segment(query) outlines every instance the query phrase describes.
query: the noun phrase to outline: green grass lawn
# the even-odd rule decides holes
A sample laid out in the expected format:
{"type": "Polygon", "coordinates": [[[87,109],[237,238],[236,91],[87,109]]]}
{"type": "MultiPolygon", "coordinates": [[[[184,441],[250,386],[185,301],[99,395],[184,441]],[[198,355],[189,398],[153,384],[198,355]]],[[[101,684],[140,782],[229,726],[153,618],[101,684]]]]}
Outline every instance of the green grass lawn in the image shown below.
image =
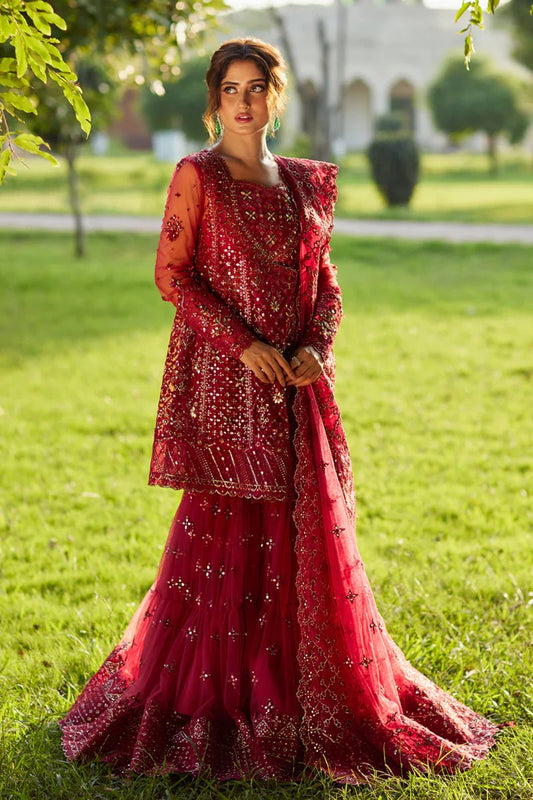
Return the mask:
{"type": "Polygon", "coordinates": [[[463,701],[498,721],[514,720],[517,727],[505,729],[492,756],[469,772],[449,779],[417,776],[361,788],[336,787],[323,778],[300,786],[234,782],[226,784],[175,777],[121,781],[100,764],[70,765],[62,755],[56,721],[117,641],[153,577],[180,494],[146,485],[155,412],[172,308],[161,301],[151,280],[156,237],[115,235],[89,236],[89,258],[73,261],[69,236],[0,233],[1,445],[0,594],[0,798],[22,800],[169,800],[173,798],[268,798],[364,798],[370,800],[530,800],[533,795],[533,665],[530,652],[533,603],[531,412],[533,405],[533,249],[516,246],[469,246],[335,238],[334,249],[346,312],[337,339],[337,394],[350,444],[357,492],[359,545],[380,607],[390,630],[413,664],[463,701]]]}
{"type": "MultiPolygon", "coordinates": [[[[422,156],[421,179],[409,209],[386,210],[370,177],[365,157],[361,154],[348,156],[340,166],[338,216],[476,222],[531,223],[533,219],[533,167],[530,157],[511,153],[503,157],[501,173],[495,178],[487,174],[486,157],[478,154],[453,153],[446,155],[427,154],[422,156]]],[[[88,155],[80,157],[81,194],[84,211],[88,214],[121,214],[162,216],[166,191],[174,165],[157,163],[149,153],[98,158],[88,155]]],[[[55,168],[40,159],[28,159],[31,168],[19,167],[17,176],[8,178],[0,191],[0,211],[40,211],[69,213],[64,163],[55,168]]]]}

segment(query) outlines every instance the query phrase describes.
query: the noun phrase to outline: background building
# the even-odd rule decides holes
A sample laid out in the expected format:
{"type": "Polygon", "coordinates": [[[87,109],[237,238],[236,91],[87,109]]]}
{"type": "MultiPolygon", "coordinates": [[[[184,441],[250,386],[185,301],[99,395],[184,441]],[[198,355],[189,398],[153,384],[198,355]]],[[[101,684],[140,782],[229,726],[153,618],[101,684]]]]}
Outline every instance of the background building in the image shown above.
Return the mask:
{"type": "MultiPolygon", "coordinates": [[[[454,23],[455,9],[432,9],[420,4],[408,4],[399,0],[380,2],[373,0],[359,0],[349,6],[339,2],[329,5],[295,5],[279,6],[275,9],[243,10],[229,13],[218,36],[219,42],[234,36],[254,35],[278,45],[287,58],[290,49],[298,81],[311,93],[328,99],[321,103],[321,112],[330,116],[330,135],[337,153],[365,148],[370,139],[375,118],[386,111],[401,109],[407,113],[417,142],[426,150],[443,149],[447,140],[433,125],[426,99],[426,91],[449,53],[462,54],[463,38],[458,32],[462,26],[454,23]],[[320,45],[321,29],[325,46],[320,45]],[[326,73],[327,91],[323,92],[326,73]]],[[[512,41],[500,18],[495,25],[493,19],[486,15],[486,29],[475,33],[476,56],[486,54],[504,69],[527,78],[531,74],[511,58],[512,41]]],[[[283,144],[290,143],[301,129],[301,103],[293,84],[288,108],[283,121],[283,144]]],[[[481,144],[482,136],[472,138],[471,145],[481,144]]]]}

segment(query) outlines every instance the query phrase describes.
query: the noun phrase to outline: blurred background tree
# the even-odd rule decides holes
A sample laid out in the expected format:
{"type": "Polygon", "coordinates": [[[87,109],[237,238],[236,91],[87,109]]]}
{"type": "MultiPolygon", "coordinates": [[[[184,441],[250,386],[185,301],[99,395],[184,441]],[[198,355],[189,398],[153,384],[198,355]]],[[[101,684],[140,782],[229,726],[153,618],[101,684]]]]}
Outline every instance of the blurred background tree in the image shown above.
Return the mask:
{"type": "Polygon", "coordinates": [[[153,86],[145,86],[142,97],[141,110],[149,128],[153,131],[169,129],[180,129],[189,141],[199,144],[206,140],[206,130],[201,119],[206,107],[206,92],[205,77],[210,61],[209,56],[198,56],[182,62],[178,79],[170,81],[162,81],[156,93],[153,86]]]}
{"type": "Polygon", "coordinates": [[[436,126],[450,137],[451,142],[457,142],[474,133],[480,131],[486,134],[490,173],[495,174],[498,168],[498,136],[505,135],[512,144],[522,141],[531,118],[524,105],[526,93],[524,88],[515,77],[497,72],[489,60],[478,57],[471,63],[470,70],[466,72],[462,59],[453,56],[445,64],[440,74],[430,88],[428,95],[431,110],[436,126]]]}
{"type": "MultiPolygon", "coordinates": [[[[75,254],[81,257],[85,252],[85,241],[79,192],[79,178],[77,168],[77,160],[81,145],[87,140],[78,124],[71,107],[65,104],[59,88],[55,84],[43,85],[33,80],[34,92],[38,99],[39,114],[28,120],[27,125],[31,131],[49,143],[55,153],[65,158],[67,165],[68,192],[70,205],[74,219],[75,241],[75,254]]],[[[93,130],[98,131],[106,128],[114,115],[117,84],[112,72],[104,59],[86,56],[77,59],[78,82],[84,97],[91,110],[93,130]]]]}
{"type": "MultiPolygon", "coordinates": [[[[7,0],[7,6],[17,4],[29,9],[43,7],[53,23],[58,24],[65,18],[69,25],[52,47],[57,47],[57,60],[62,59],[70,79],[77,72],[79,86],[73,85],[70,91],[81,96],[80,88],[86,90],[95,119],[94,131],[107,125],[116,106],[112,101],[115,83],[110,76],[118,71],[118,65],[130,62],[129,78],[140,83],[179,74],[181,61],[193,42],[197,43],[225,6],[224,0],[120,0],[110,3],[105,0],[55,0],[54,7],[42,0],[31,0],[25,4],[18,0],[7,0]]],[[[36,73],[37,80],[26,78],[27,60],[22,59],[14,78],[17,90],[15,98],[20,120],[25,122],[33,135],[42,137],[46,131],[58,154],[67,158],[70,201],[75,220],[76,254],[81,256],[85,248],[78,188],[77,159],[83,139],[76,127],[74,115],[63,105],[55,83],[47,82],[46,75],[36,73]]],[[[3,3],[0,10],[0,44],[2,39],[3,3]]],[[[186,91],[183,82],[180,90],[184,103],[186,91]]],[[[47,57],[42,49],[40,57],[45,65],[47,57]]],[[[30,44],[28,39],[29,52],[35,53],[30,44]]],[[[39,150],[39,145],[34,141],[34,150],[39,150]]]]}
{"type": "Polygon", "coordinates": [[[530,0],[513,0],[502,9],[503,20],[510,22],[514,44],[513,56],[526,67],[533,71],[533,18],[531,14],[532,6],[530,0]]]}

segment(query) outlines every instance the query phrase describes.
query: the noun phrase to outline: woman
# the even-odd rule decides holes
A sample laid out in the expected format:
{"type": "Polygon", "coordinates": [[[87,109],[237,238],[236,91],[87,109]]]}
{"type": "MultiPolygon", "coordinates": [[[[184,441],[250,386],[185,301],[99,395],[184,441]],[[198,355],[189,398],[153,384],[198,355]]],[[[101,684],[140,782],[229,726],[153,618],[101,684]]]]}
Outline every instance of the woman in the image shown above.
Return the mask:
{"type": "Polygon", "coordinates": [[[67,757],[100,757],[122,771],[203,773],[223,779],[251,777],[299,780],[307,767],[318,767],[340,782],[360,783],[376,770],[398,775],[410,769],[451,771],[468,768],[492,746],[497,726],[455,700],[410,666],[389,636],[377,610],[355,543],[355,498],[347,443],[333,394],[334,368],[332,345],[342,314],[340,292],[329,256],[337,167],[332,164],[271,156],[266,145],[267,132],[278,128],[285,82],[283,62],[278,50],[256,39],[228,41],[214,53],[207,76],[209,99],[205,119],[214,146],[181,160],[170,184],[156,263],[156,282],[164,299],[176,305],[157,418],[150,483],[184,489],[155,582],[137,610],[123,638],[60,723],[67,757]]]}

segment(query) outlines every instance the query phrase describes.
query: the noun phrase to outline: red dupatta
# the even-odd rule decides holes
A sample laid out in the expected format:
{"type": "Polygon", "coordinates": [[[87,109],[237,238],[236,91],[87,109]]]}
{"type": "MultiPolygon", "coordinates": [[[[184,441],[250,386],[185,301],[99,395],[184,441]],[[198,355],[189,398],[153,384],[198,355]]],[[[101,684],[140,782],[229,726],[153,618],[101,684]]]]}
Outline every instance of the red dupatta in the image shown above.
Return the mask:
{"type": "MultiPolygon", "coordinates": [[[[297,459],[295,475],[296,502],[293,516],[296,526],[298,618],[301,634],[298,655],[301,678],[297,694],[304,713],[300,735],[306,749],[306,762],[327,770],[332,777],[356,783],[378,768],[397,774],[404,768],[456,770],[469,767],[474,759],[482,758],[492,744],[498,727],[452,697],[411,666],[392,640],[379,613],[357,547],[355,531],[355,497],[347,443],[333,391],[334,366],[329,362],[317,382],[296,391],[293,408],[297,426],[294,442],[297,459]]],[[[317,212],[313,192],[320,192],[322,176],[316,175],[316,184],[294,171],[299,169],[298,163],[277,157],[277,161],[299,207],[301,226],[300,267],[300,317],[304,330],[312,317],[316,295],[316,266],[318,250],[328,245],[333,215],[325,208],[322,218],[317,212]]],[[[333,180],[337,170],[333,165],[324,164],[325,180],[333,180]]],[[[333,190],[330,197],[331,207],[336,197],[333,190]]]]}

